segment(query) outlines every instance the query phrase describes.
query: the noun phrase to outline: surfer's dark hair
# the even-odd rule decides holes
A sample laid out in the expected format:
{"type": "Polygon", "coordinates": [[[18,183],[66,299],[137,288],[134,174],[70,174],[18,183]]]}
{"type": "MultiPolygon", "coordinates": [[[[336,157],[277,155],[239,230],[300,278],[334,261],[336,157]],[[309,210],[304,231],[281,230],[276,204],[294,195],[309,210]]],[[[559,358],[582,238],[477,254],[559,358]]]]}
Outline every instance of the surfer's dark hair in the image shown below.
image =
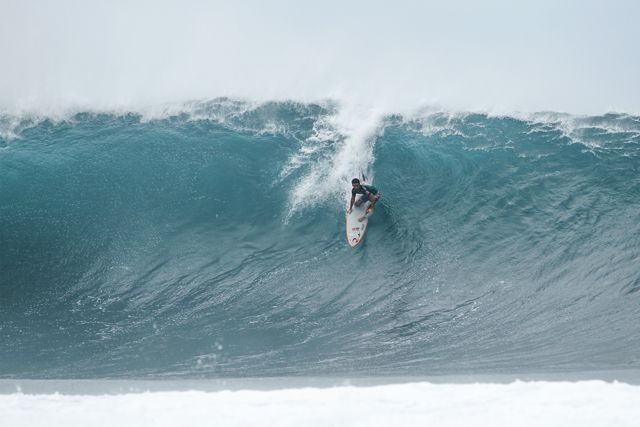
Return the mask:
{"type": "Polygon", "coordinates": [[[353,184],[360,184],[360,180],[357,178],[353,178],[351,182],[353,184]]]}

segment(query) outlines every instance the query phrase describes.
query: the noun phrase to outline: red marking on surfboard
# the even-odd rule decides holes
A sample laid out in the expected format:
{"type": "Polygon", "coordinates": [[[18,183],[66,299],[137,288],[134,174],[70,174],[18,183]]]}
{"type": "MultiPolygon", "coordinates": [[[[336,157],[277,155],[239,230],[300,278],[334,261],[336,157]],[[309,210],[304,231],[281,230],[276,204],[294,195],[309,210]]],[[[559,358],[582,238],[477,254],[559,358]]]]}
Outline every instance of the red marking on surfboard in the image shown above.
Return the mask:
{"type": "MultiPolygon", "coordinates": [[[[349,233],[349,222],[347,219],[345,230],[346,232],[347,242],[354,248],[360,245],[365,234],[366,226],[359,225],[351,228],[351,233],[349,233]],[[355,236],[350,239],[349,241],[350,236],[355,236]]],[[[347,214],[347,218],[348,216],[350,214],[347,214]]]]}

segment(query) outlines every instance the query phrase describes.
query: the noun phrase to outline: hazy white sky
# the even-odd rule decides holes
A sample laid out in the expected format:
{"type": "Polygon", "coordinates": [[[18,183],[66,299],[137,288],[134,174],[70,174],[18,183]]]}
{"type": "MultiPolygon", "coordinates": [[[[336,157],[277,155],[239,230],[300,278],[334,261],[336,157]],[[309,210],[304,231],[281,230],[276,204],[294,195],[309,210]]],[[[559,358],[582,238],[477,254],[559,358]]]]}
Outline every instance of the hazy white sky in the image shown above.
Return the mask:
{"type": "Polygon", "coordinates": [[[309,101],[330,98],[401,109],[422,104],[437,104],[448,108],[499,111],[525,111],[552,110],[594,114],[612,110],[640,113],[640,1],[496,1],[336,1],[308,2],[288,0],[266,1],[46,1],[0,0],[0,108],[7,110],[48,110],[60,108],[134,108],[161,103],[226,96],[238,96],[257,100],[290,98],[309,101]]]}

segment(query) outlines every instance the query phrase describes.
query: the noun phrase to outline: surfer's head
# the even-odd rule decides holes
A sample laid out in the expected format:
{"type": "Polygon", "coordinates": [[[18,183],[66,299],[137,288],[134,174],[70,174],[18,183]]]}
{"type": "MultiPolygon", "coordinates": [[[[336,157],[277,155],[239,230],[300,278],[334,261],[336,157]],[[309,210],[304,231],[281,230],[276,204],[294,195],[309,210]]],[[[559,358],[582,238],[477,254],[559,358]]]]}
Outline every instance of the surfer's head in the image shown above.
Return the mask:
{"type": "Polygon", "coordinates": [[[352,186],[356,187],[360,186],[360,180],[357,178],[353,178],[352,181],[352,186]]]}

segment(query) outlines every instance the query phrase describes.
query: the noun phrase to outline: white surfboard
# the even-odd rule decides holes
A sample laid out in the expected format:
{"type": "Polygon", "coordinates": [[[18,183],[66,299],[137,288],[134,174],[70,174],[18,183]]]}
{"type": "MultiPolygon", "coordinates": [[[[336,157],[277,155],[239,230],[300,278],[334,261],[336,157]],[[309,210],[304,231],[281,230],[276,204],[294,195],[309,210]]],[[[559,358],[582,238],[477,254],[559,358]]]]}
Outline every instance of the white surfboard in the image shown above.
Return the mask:
{"type": "MultiPolygon", "coordinates": [[[[369,202],[365,202],[358,206],[354,205],[351,214],[346,214],[346,237],[347,241],[351,247],[357,247],[363,239],[368,225],[368,215],[366,214],[366,210],[369,205],[369,202]]],[[[356,195],[356,203],[360,197],[364,197],[364,195],[356,195]]],[[[348,209],[350,202],[350,196],[347,205],[347,209],[348,209]]]]}

